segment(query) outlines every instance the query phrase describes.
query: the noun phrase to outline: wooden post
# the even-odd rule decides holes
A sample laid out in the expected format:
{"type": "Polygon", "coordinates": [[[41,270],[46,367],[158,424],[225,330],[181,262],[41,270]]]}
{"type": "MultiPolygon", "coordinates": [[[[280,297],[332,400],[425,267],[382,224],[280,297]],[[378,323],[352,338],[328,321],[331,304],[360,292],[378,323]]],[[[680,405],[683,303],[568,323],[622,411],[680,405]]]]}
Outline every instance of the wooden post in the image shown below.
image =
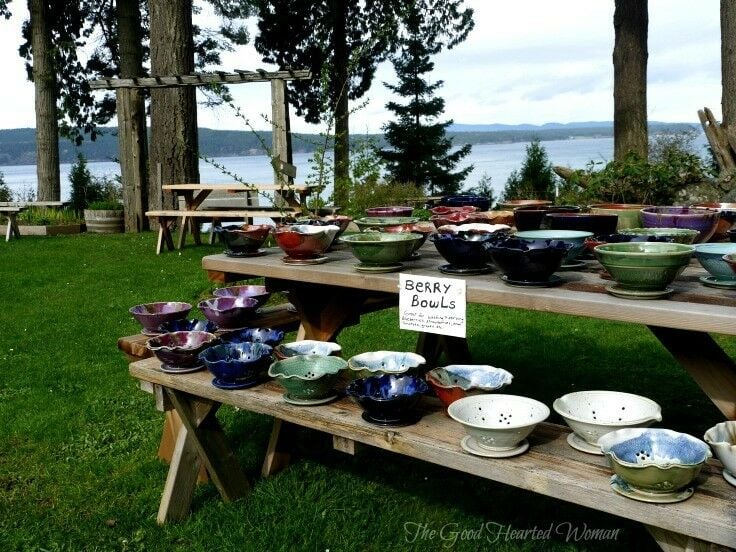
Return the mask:
{"type": "Polygon", "coordinates": [[[136,89],[117,89],[116,94],[117,103],[118,125],[119,159],[120,159],[126,232],[138,232],[148,229],[148,220],[145,214],[148,203],[148,185],[147,174],[148,152],[146,134],[145,105],[141,92],[136,89]]]}
{"type": "MultiPolygon", "coordinates": [[[[279,79],[273,79],[271,83],[272,130],[272,153],[283,163],[293,164],[288,101],[288,93],[285,80],[279,79]]],[[[293,178],[283,171],[274,169],[274,184],[289,184],[293,183],[293,178]]]]}

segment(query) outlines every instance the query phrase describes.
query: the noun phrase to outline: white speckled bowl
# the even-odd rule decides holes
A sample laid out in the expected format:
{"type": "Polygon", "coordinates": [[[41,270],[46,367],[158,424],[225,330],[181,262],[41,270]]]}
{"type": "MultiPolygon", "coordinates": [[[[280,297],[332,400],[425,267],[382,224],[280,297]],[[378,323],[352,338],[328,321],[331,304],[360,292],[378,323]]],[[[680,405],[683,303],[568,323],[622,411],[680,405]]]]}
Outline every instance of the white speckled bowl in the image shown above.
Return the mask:
{"type": "Polygon", "coordinates": [[[731,484],[736,485],[736,421],[727,421],[718,424],[710,428],[704,435],[704,439],[711,447],[719,461],[724,465],[724,476],[731,484]]]}
{"type": "Polygon", "coordinates": [[[355,371],[366,371],[374,374],[378,373],[397,374],[403,373],[410,369],[418,367],[426,362],[423,356],[414,353],[406,352],[384,351],[365,352],[364,353],[351,357],[348,361],[349,368],[355,371]]]}

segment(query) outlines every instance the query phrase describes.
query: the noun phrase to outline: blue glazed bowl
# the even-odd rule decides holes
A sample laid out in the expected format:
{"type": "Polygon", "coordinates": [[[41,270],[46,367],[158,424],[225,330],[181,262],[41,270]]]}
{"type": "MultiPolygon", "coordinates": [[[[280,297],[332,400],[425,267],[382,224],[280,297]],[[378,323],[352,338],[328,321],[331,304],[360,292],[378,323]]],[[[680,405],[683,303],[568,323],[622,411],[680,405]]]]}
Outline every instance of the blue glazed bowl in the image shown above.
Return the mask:
{"type": "Polygon", "coordinates": [[[212,322],[207,320],[191,319],[182,319],[165,322],[158,327],[158,330],[163,333],[167,333],[185,331],[199,331],[211,333],[215,333],[218,329],[216,325],[212,322]]]}
{"type": "Polygon", "coordinates": [[[709,446],[704,442],[687,434],[659,428],[629,428],[610,432],[600,438],[598,442],[602,451],[608,458],[614,472],[632,488],[651,494],[670,494],[689,485],[699,473],[706,460],[712,456],[709,446]]]}
{"type": "Polygon", "coordinates": [[[284,337],[284,331],[268,328],[246,328],[241,330],[226,333],[221,336],[222,341],[228,343],[241,343],[246,342],[263,343],[273,348],[280,343],[284,337]]]}
{"type": "Polygon", "coordinates": [[[382,424],[404,424],[417,416],[416,407],[421,397],[428,389],[428,385],[423,379],[416,376],[406,375],[385,374],[381,376],[372,376],[367,378],[355,380],[347,386],[346,393],[354,399],[363,409],[365,413],[364,418],[370,422],[382,424]]]}
{"type": "Polygon", "coordinates": [[[592,237],[593,233],[587,231],[571,230],[556,230],[541,230],[517,232],[514,236],[521,239],[535,241],[539,240],[542,243],[550,240],[561,241],[571,246],[567,253],[563,262],[572,262],[585,250],[585,240],[592,237]]]}
{"type": "Polygon", "coordinates": [[[477,207],[479,211],[488,211],[490,206],[490,202],[488,198],[472,194],[461,194],[463,195],[445,196],[440,199],[440,206],[455,207],[472,206],[477,207]]]}
{"type": "Polygon", "coordinates": [[[695,256],[702,266],[713,276],[719,280],[736,280],[736,275],[728,264],[723,260],[723,256],[729,254],[736,253],[736,243],[725,242],[727,243],[703,243],[695,245],[695,256]]]}
{"type": "Polygon", "coordinates": [[[487,245],[489,251],[494,262],[508,279],[515,281],[534,282],[547,282],[554,272],[558,270],[571,247],[569,243],[558,240],[524,240],[516,238],[509,238],[496,243],[492,243],[487,245]]]}
{"type": "Polygon", "coordinates": [[[230,329],[237,329],[246,326],[248,321],[256,310],[259,302],[256,299],[247,297],[221,297],[202,301],[198,304],[198,308],[204,315],[209,320],[216,324],[221,330],[230,329]]]}
{"type": "Polygon", "coordinates": [[[211,347],[200,353],[199,358],[205,364],[207,368],[218,380],[229,383],[254,381],[261,378],[265,373],[270,363],[272,348],[266,344],[245,342],[236,344],[228,343],[211,347]]]}
{"type": "Polygon", "coordinates": [[[484,244],[494,242],[499,237],[494,233],[457,232],[459,233],[439,233],[430,235],[429,239],[435,246],[440,255],[456,268],[479,268],[487,266],[491,261],[490,255],[484,244]]]}

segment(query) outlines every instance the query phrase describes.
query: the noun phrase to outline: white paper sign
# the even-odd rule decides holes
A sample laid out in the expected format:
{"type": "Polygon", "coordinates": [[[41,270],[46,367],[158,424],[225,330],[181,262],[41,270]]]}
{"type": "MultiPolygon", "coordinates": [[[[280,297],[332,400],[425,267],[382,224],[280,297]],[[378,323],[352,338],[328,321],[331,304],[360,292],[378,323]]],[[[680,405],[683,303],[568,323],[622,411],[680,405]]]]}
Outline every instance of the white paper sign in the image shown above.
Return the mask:
{"type": "Polygon", "coordinates": [[[466,337],[466,280],[409,275],[401,273],[400,278],[399,308],[400,320],[400,329],[404,329],[464,338],[466,337]]]}

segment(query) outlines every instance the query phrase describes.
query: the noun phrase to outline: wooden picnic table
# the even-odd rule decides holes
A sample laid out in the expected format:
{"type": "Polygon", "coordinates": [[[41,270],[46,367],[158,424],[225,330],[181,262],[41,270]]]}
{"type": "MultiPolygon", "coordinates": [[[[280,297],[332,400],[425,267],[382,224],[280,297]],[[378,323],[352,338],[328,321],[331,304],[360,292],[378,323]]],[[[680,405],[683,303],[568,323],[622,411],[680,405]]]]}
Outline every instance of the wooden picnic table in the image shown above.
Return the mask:
{"type": "MultiPolygon", "coordinates": [[[[705,549],[709,543],[736,548],[736,491],[722,479],[718,461],[709,461],[694,497],[681,503],[664,505],[640,503],[617,495],[609,488],[610,471],[603,458],[578,452],[564,442],[570,429],[553,424],[541,424],[530,437],[532,446],[526,454],[509,459],[487,459],[464,454],[459,443],[465,431],[446,417],[434,401],[425,401],[426,414],[417,425],[401,428],[380,428],[362,421],[357,408],[346,398],[327,405],[306,408],[290,405],[281,400],[282,390],[273,382],[245,390],[223,391],[211,386],[208,373],[169,375],[158,370],[155,359],[130,364],[131,374],[145,383],[160,385],[178,412],[187,431],[179,433],[175,458],[171,465],[159,514],[160,522],[187,516],[200,460],[204,463],[225,501],[244,496],[249,488],[213,414],[222,403],[276,417],[264,464],[263,475],[273,473],[288,463],[288,432],[301,425],[332,434],[336,449],[351,453],[357,441],[641,522],[665,550],[705,549]]],[[[736,297],[729,291],[703,287],[696,279],[706,273],[693,263],[673,285],[675,293],[667,300],[635,301],[612,297],[604,291],[609,282],[599,277],[600,266],[593,261],[584,271],[561,273],[566,282],[561,287],[545,289],[512,288],[502,283],[497,274],[466,277],[468,302],[645,324],[694,379],[727,419],[736,419],[736,372],[733,362],[710,336],[709,332],[736,336],[736,297]]],[[[282,263],[279,249],[258,258],[233,259],[220,254],[202,258],[211,279],[221,282],[248,277],[264,277],[269,288],[286,290],[300,316],[304,338],[334,339],[349,320],[354,323],[356,299],[373,294],[397,297],[399,273],[372,274],[355,272],[356,259],[346,250],[329,253],[330,262],[320,265],[290,266],[282,263]]],[[[417,348],[432,366],[442,348],[461,359],[470,356],[464,340],[420,333],[417,348]]],[[[436,268],[445,262],[430,245],[425,245],[418,260],[406,263],[405,272],[445,278],[436,268]]]]}
{"type": "MultiPolygon", "coordinates": [[[[213,227],[228,219],[250,220],[254,217],[263,217],[279,221],[285,217],[298,215],[306,204],[307,199],[316,188],[308,185],[253,184],[247,185],[240,183],[211,184],[205,183],[162,184],[163,190],[172,192],[183,199],[184,208],[180,210],[154,210],[146,212],[147,217],[157,218],[159,225],[159,234],[156,250],[158,255],[165,244],[169,250],[174,250],[174,243],[171,231],[172,224],[178,219],[180,231],[176,248],[181,249],[185,242],[188,230],[198,246],[201,242],[200,227],[200,219],[212,221],[213,227]],[[203,208],[203,202],[214,192],[223,192],[229,194],[245,194],[242,206],[211,209],[203,208]],[[274,192],[277,201],[283,201],[282,207],[261,207],[249,197],[260,192],[274,192]]],[[[210,233],[210,244],[214,239],[214,234],[210,233]]]]}
{"type": "Polygon", "coordinates": [[[19,213],[31,207],[53,207],[62,208],[70,202],[58,201],[38,201],[34,202],[16,201],[0,202],[0,215],[7,217],[6,241],[10,241],[11,237],[20,238],[21,236],[17,221],[17,217],[19,213]]]}

